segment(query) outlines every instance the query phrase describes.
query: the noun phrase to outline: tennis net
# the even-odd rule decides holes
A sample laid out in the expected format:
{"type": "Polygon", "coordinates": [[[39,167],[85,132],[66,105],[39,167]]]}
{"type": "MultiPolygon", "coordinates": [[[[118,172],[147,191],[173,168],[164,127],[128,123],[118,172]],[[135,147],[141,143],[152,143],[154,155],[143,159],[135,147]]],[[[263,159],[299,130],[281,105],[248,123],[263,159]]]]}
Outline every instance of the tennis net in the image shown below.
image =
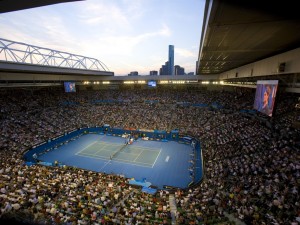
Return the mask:
{"type": "Polygon", "coordinates": [[[126,148],[127,145],[123,145],[119,150],[115,152],[111,155],[111,159],[115,158],[124,148],[126,148]]]}

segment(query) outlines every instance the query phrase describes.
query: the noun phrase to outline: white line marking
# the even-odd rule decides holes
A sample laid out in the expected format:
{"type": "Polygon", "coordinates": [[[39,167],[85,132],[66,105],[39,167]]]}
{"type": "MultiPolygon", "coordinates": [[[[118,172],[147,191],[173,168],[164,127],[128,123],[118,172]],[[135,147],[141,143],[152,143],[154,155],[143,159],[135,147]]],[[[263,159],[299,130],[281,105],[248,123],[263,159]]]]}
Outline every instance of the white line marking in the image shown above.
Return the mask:
{"type": "Polygon", "coordinates": [[[108,146],[103,146],[102,144],[100,149],[96,151],[95,155],[97,155],[98,152],[106,151],[107,152],[113,152],[114,153],[118,151],[118,150],[119,149],[115,150],[116,149],[110,150],[105,149],[110,146],[115,146],[119,147],[124,146],[119,144],[117,145],[118,144],[113,145],[109,144],[105,144],[108,146]]]}
{"type": "Polygon", "coordinates": [[[149,164],[140,162],[136,162],[137,164],[132,163],[132,161],[121,159],[115,159],[112,161],[116,162],[128,164],[138,166],[150,168],[152,168],[152,164],[149,164]],[[146,164],[144,165],[146,166],[142,165],[140,164],[142,164],[146,164]],[[147,166],[145,165],[149,165],[150,166],[147,166]]]}
{"type": "Polygon", "coordinates": [[[137,158],[141,155],[142,151],[143,152],[145,151],[144,150],[140,151],[140,152],[137,156],[133,161],[134,162],[135,162],[137,158]]]}
{"type": "Polygon", "coordinates": [[[160,149],[159,153],[156,158],[152,166],[152,168],[153,168],[160,154],[162,149],[160,149]]]}
{"type": "Polygon", "coordinates": [[[96,143],[98,141],[96,141],[92,143],[87,146],[78,152],[74,154],[76,155],[81,152],[85,150],[87,148],[96,143]]]}
{"type": "Polygon", "coordinates": [[[117,146],[119,147],[123,145],[121,144],[113,144],[106,142],[99,142],[97,141],[87,146],[83,149],[75,154],[76,155],[83,154],[99,156],[98,153],[104,151],[108,152],[112,152],[112,153],[116,152],[115,148],[114,150],[108,150],[104,149],[107,148],[109,146],[113,146],[113,147],[117,146]],[[92,144],[99,145],[101,145],[101,148],[99,149],[93,150],[94,153],[92,154],[86,153],[83,151],[92,145],[92,144]]]}
{"type": "Polygon", "coordinates": [[[97,144],[102,145],[115,146],[120,146],[123,144],[112,143],[100,141],[97,141],[97,144]]]}
{"type": "MultiPolygon", "coordinates": [[[[137,157],[132,161],[133,160],[119,159],[115,159],[112,161],[123,163],[140,166],[149,168],[153,168],[159,156],[162,149],[145,147],[139,146],[125,146],[132,150],[139,150],[138,154],[126,152],[120,152],[120,153],[133,155],[137,157]],[[139,156],[146,151],[151,151],[151,152],[155,151],[155,152],[159,151],[159,152],[153,164],[145,163],[136,161],[139,156]]],[[[96,141],[87,146],[83,149],[75,154],[83,157],[87,157],[96,159],[109,160],[101,169],[102,169],[110,162],[109,157],[106,157],[102,155],[98,155],[98,153],[103,152],[111,152],[113,153],[117,151],[115,150],[107,150],[104,148],[111,147],[120,147],[124,144],[115,144],[107,142],[102,142],[96,141]],[[98,145],[102,145],[100,149],[96,149],[93,154],[91,153],[84,152],[84,150],[94,144],[97,146],[98,145]]]]}
{"type": "Polygon", "coordinates": [[[165,160],[167,162],[168,162],[170,157],[168,155],[165,160]]]}
{"type": "MultiPolygon", "coordinates": [[[[135,156],[139,154],[130,153],[126,152],[123,152],[123,149],[122,151],[117,154],[120,154],[131,155],[135,156]]],[[[117,151],[116,150],[116,152],[117,152],[117,151]]]]}
{"type": "Polygon", "coordinates": [[[84,155],[82,152],[80,155],[77,156],[92,158],[95,159],[99,159],[112,161],[122,163],[133,165],[139,166],[143,167],[152,168],[152,164],[150,164],[139,162],[133,163],[133,161],[132,161],[121,159],[108,160],[110,159],[106,157],[102,157],[98,156],[98,157],[94,155],[87,155],[89,154],[84,155]],[[141,164],[145,164],[146,165],[141,165],[141,164]]]}
{"type": "Polygon", "coordinates": [[[109,157],[94,155],[95,154],[82,153],[78,154],[80,156],[84,156],[97,159],[97,158],[100,159],[105,159],[105,160],[109,159],[109,157]]]}
{"type": "Polygon", "coordinates": [[[110,159],[105,165],[100,168],[100,171],[106,167],[111,161],[110,159]]]}
{"type": "Polygon", "coordinates": [[[153,151],[158,151],[161,149],[157,148],[153,148],[141,146],[130,146],[129,148],[135,149],[139,149],[140,151],[140,149],[144,150],[153,151]]]}

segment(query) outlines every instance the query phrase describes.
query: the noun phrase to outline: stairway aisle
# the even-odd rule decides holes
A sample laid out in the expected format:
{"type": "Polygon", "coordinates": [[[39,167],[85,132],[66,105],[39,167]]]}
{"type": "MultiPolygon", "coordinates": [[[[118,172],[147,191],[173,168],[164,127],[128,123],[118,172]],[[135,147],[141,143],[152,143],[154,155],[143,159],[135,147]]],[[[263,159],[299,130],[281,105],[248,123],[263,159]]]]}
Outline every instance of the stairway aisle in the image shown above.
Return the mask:
{"type": "Polygon", "coordinates": [[[174,224],[176,224],[176,216],[177,208],[174,194],[170,194],[169,196],[169,200],[170,208],[172,219],[172,224],[176,225],[174,224]]]}

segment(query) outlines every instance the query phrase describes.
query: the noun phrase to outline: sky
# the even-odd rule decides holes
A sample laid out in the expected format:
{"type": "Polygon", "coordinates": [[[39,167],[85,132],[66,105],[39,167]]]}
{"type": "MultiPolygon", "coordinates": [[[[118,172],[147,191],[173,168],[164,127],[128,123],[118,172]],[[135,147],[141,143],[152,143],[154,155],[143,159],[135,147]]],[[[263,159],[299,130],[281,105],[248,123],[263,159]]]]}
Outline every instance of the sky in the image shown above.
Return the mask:
{"type": "Polygon", "coordinates": [[[139,75],[148,75],[151,70],[159,71],[161,67],[168,59],[168,46],[173,44],[175,53],[174,64],[185,68],[185,72],[195,72],[198,57],[204,10],[205,0],[87,0],[83,1],[64,3],[17,11],[0,14],[0,37],[5,39],[85,56],[95,58],[102,62],[117,76],[127,75],[132,71],[138,71],[139,75]]]}

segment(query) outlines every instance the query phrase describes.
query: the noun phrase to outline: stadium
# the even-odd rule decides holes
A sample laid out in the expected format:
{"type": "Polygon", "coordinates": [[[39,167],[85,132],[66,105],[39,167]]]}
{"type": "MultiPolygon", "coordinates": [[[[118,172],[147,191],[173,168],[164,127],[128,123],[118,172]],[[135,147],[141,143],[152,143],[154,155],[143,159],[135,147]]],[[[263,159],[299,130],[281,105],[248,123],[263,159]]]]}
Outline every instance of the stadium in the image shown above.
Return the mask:
{"type": "MultiPolygon", "coordinates": [[[[267,6],[258,1],[238,1],[206,0],[196,74],[180,76],[171,75],[117,76],[100,60],[36,45],[0,38],[0,130],[0,224],[65,224],[69,225],[82,224],[159,225],[163,224],[188,225],[198,224],[241,225],[245,224],[262,225],[276,224],[293,225],[300,224],[300,200],[299,196],[300,176],[300,132],[300,88],[299,84],[300,64],[300,20],[295,5],[289,2],[281,3],[272,2],[267,6]]],[[[34,1],[30,0],[18,5],[16,0],[2,0],[0,4],[0,13],[73,1],[34,1]]]]}

